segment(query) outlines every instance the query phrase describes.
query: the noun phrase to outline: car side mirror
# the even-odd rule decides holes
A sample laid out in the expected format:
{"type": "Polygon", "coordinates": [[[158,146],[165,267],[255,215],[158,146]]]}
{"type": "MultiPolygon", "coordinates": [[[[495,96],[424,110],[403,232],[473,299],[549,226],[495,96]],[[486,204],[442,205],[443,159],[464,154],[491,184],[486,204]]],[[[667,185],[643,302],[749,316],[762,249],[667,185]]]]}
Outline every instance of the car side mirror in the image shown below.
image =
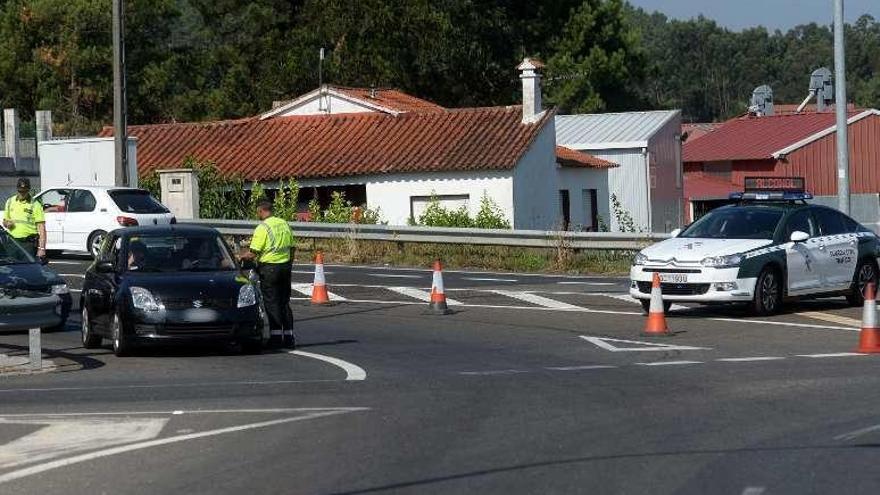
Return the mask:
{"type": "Polygon", "coordinates": [[[679,228],[677,228],[670,232],[670,237],[673,238],[678,237],[682,230],[679,228]]]}
{"type": "Polygon", "coordinates": [[[795,231],[791,233],[790,240],[796,243],[803,242],[809,239],[810,235],[802,231],[795,231]]]}
{"type": "Polygon", "coordinates": [[[99,261],[94,268],[97,273],[111,273],[115,272],[115,267],[113,263],[109,261],[99,261]]]}
{"type": "Polygon", "coordinates": [[[256,268],[256,264],[254,260],[252,259],[241,259],[240,264],[241,268],[247,270],[255,269],[256,268]]]}

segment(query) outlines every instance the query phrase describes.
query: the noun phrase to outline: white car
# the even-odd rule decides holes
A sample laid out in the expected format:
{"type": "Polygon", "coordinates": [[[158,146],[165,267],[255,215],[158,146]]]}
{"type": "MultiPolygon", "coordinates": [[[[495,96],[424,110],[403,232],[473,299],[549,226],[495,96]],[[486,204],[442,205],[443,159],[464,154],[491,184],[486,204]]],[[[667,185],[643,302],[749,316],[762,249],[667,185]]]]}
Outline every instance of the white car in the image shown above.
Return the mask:
{"type": "Polygon", "coordinates": [[[66,251],[86,251],[94,256],[98,251],[107,233],[115,229],[125,227],[151,225],[162,225],[176,223],[174,216],[146,190],[133,188],[88,186],[66,186],[44,190],[34,198],[43,205],[45,216],[47,235],[47,251],[53,252],[66,251]]]}

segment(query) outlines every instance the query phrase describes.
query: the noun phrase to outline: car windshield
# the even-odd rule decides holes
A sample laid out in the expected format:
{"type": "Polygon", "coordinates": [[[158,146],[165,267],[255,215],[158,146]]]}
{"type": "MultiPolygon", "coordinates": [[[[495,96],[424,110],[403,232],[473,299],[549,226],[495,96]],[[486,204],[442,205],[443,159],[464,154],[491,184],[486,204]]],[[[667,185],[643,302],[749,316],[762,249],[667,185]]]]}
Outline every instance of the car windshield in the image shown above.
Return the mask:
{"type": "Polygon", "coordinates": [[[35,263],[35,259],[31,256],[14,241],[10,235],[0,229],[0,265],[35,263]]]}
{"type": "Polygon", "coordinates": [[[148,191],[132,189],[133,190],[113,190],[108,192],[109,195],[120,209],[123,212],[137,214],[161,214],[170,212],[167,208],[150,195],[148,191]]]}
{"type": "Polygon", "coordinates": [[[165,236],[149,235],[130,238],[127,247],[126,272],[167,272],[226,271],[236,270],[236,265],[220,235],[171,235],[165,236]]]}
{"type": "Polygon", "coordinates": [[[783,211],[774,209],[760,208],[725,208],[712,211],[695,222],[677,237],[692,238],[737,239],[772,239],[778,224],[783,215],[783,211]]]}

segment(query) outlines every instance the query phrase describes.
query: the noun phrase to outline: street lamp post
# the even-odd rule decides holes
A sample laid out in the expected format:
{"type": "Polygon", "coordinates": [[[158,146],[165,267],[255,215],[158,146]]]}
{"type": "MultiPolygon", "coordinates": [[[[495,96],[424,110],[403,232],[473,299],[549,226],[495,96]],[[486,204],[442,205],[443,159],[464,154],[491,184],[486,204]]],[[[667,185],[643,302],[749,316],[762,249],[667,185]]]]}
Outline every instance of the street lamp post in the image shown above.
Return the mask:
{"type": "Polygon", "coordinates": [[[850,211],[850,196],[847,125],[846,83],[845,64],[845,54],[843,4],[843,0],[834,0],[834,54],[836,126],[838,195],[838,209],[848,215],[850,211]]]}
{"type": "Polygon", "coordinates": [[[128,168],[127,137],[126,118],[127,120],[126,97],[125,67],[124,28],[124,0],[112,0],[113,71],[113,85],[114,89],[113,106],[114,133],[115,145],[115,185],[129,186],[128,168]]]}

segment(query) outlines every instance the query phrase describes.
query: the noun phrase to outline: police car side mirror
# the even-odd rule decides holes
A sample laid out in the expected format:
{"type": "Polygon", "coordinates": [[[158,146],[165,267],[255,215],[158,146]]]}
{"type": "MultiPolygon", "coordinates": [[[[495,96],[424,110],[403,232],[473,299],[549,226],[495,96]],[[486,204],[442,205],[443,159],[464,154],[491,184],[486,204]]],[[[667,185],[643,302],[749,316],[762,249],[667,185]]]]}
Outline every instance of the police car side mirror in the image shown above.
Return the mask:
{"type": "Polygon", "coordinates": [[[791,233],[790,239],[791,241],[796,243],[800,242],[804,242],[810,238],[810,235],[802,231],[795,231],[791,233]]]}
{"type": "Polygon", "coordinates": [[[677,228],[670,232],[670,237],[672,238],[679,237],[677,236],[681,233],[681,229],[677,228]]]}

